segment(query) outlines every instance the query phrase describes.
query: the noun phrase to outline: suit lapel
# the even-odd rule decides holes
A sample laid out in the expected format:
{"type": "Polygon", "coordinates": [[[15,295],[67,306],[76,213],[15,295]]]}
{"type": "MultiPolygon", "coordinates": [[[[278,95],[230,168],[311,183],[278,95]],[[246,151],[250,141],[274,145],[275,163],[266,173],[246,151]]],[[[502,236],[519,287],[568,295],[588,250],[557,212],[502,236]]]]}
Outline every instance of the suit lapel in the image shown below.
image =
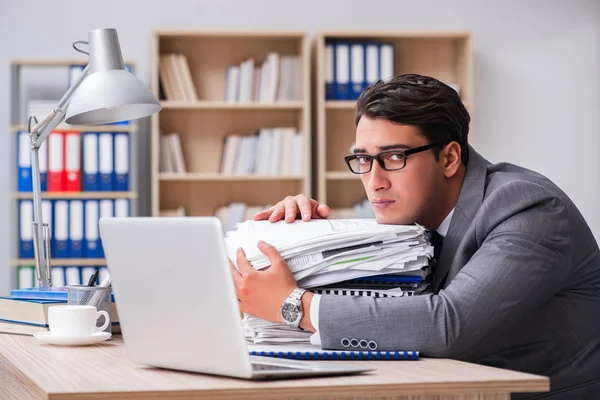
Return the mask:
{"type": "Polygon", "coordinates": [[[469,159],[466,173],[461,190],[442,249],[435,271],[433,283],[433,292],[437,293],[449,271],[458,247],[464,235],[471,223],[482,202],[484,193],[488,162],[469,145],[469,159]]]}

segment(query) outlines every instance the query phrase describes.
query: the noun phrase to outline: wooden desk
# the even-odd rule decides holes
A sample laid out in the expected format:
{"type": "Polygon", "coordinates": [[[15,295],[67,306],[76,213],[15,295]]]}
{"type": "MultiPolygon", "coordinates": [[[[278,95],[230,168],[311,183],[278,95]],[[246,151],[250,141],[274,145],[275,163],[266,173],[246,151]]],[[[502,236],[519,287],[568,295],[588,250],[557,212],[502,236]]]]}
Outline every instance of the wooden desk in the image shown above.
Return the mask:
{"type": "Polygon", "coordinates": [[[31,336],[0,335],[0,399],[183,399],[225,398],[230,399],[317,398],[360,398],[390,396],[399,399],[423,400],[428,399],[444,400],[457,399],[467,400],[482,399],[507,400],[510,392],[549,391],[549,378],[514,372],[445,359],[424,359],[417,361],[339,361],[350,363],[366,363],[377,370],[364,375],[272,381],[252,381],[136,366],[128,360],[120,334],[115,336],[112,340],[90,347],[59,347],[43,344],[31,336]]]}

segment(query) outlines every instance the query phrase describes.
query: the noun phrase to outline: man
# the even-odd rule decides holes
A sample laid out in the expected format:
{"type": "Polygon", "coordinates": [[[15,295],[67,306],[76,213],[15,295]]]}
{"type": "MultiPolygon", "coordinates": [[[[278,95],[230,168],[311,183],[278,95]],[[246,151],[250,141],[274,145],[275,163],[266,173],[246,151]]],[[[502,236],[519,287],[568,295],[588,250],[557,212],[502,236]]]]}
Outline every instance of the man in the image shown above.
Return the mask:
{"type": "MultiPolygon", "coordinates": [[[[358,99],[356,113],[356,142],[353,154],[346,158],[351,171],[359,174],[378,222],[384,224],[419,224],[443,236],[443,244],[434,275],[432,293],[412,297],[390,298],[302,295],[302,329],[318,332],[323,349],[350,349],[342,339],[356,338],[374,342],[379,350],[418,349],[423,356],[452,358],[520,371],[550,376],[552,391],[534,398],[569,399],[600,399],[600,256],[598,246],[587,224],[571,200],[548,179],[532,171],[510,164],[490,164],[467,143],[470,118],[457,93],[450,87],[432,78],[418,75],[401,75],[386,83],[379,82],[366,89],[358,99]]],[[[258,246],[271,262],[271,267],[265,271],[254,271],[240,250],[232,271],[242,311],[270,321],[282,321],[280,307],[297,285],[286,264],[272,246],[262,243],[258,246]]],[[[270,221],[328,217],[329,208],[303,195],[289,197],[254,217],[270,221]]],[[[526,398],[533,395],[520,394],[514,398],[526,398]]]]}

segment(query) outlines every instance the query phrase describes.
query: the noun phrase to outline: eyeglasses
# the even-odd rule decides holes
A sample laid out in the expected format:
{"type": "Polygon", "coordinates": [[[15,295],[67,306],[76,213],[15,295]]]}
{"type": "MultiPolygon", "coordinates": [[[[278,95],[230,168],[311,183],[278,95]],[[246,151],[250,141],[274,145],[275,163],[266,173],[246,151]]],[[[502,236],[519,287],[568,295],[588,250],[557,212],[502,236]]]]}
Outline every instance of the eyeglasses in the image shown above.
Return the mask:
{"type": "Polygon", "coordinates": [[[382,169],[388,171],[396,171],[404,168],[406,164],[406,159],[409,155],[425,151],[438,145],[438,143],[433,143],[426,145],[406,150],[387,150],[374,155],[362,154],[357,154],[349,155],[344,158],[347,165],[354,174],[364,174],[370,172],[373,164],[373,160],[376,160],[382,169]]]}

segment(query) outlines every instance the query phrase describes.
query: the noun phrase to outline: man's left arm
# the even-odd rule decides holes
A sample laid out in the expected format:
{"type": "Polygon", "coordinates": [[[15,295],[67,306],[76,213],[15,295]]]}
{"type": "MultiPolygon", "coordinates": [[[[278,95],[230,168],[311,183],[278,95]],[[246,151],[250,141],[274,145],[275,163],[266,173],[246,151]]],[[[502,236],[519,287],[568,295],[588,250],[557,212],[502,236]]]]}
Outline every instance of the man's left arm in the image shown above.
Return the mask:
{"type": "Polygon", "coordinates": [[[319,333],[323,349],[342,349],[342,338],[363,340],[376,342],[378,350],[419,350],[426,356],[462,358],[488,337],[524,318],[558,292],[570,272],[569,253],[570,239],[568,212],[563,204],[550,193],[542,191],[529,197],[530,202],[511,205],[501,221],[496,221],[493,227],[475,227],[472,246],[479,246],[475,253],[445,289],[436,294],[397,298],[377,298],[338,296],[321,296],[319,333]]]}

